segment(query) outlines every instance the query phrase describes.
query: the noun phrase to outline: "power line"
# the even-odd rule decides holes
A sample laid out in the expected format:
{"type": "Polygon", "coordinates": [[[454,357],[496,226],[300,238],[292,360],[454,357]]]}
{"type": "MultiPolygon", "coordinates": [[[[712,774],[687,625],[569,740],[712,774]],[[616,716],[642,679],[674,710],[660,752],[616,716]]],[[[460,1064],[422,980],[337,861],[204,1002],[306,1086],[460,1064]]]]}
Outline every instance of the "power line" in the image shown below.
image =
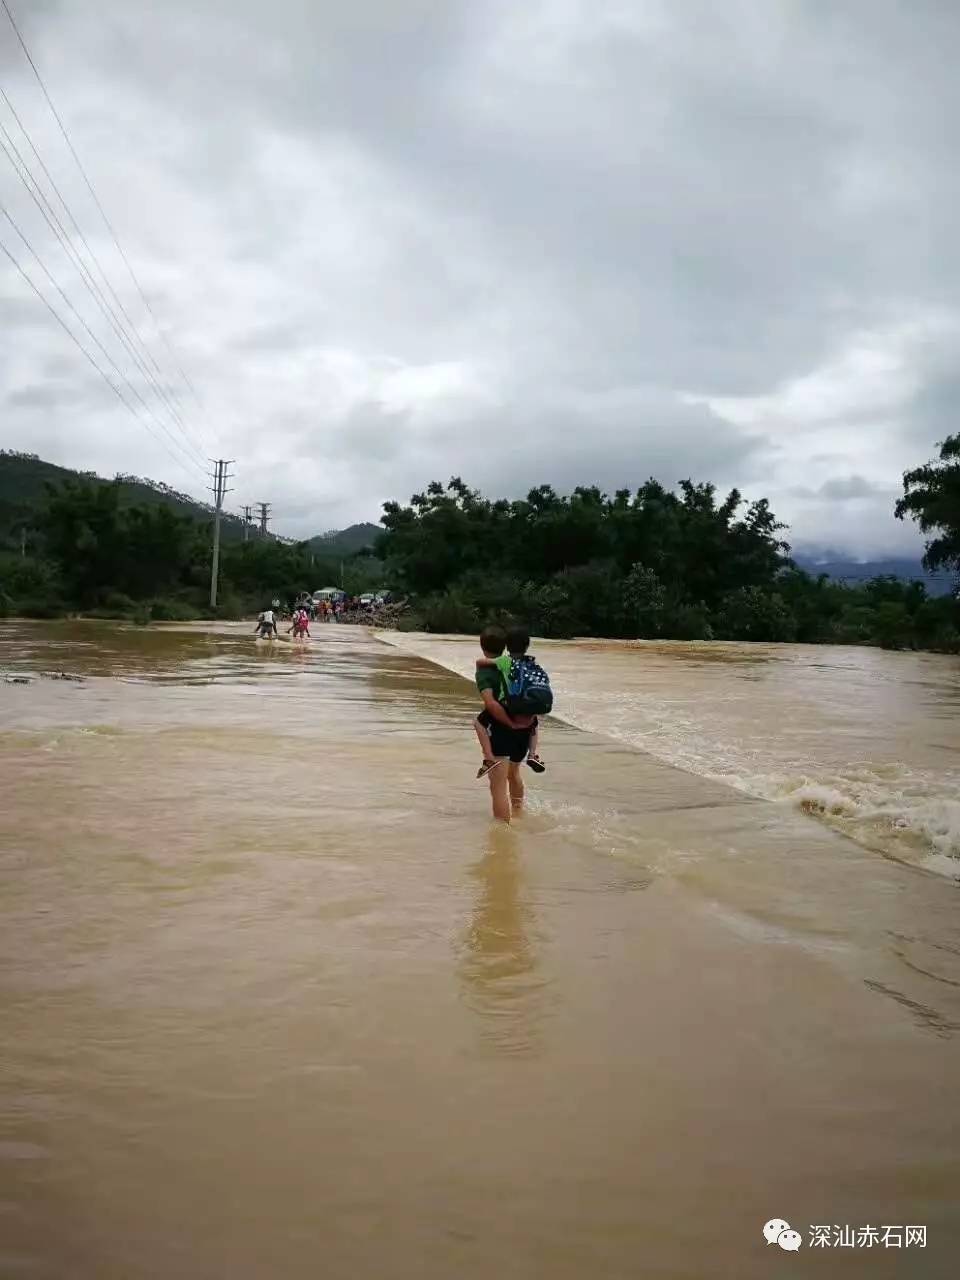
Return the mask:
{"type": "MultiPolygon", "coordinates": [[[[72,244],[58,216],[26,165],[19,150],[4,125],[0,122],[0,146],[27,192],[39,209],[47,224],[61,245],[70,261],[77,269],[82,281],[138,370],[157,390],[155,381],[129,340],[109,303],[72,244]],[[23,168],[18,166],[3,138],[8,140],[23,168]]],[[[194,451],[202,468],[206,461],[186,435],[187,445],[194,451]]],[[[154,414],[155,419],[168,436],[180,449],[184,448],[154,414]]],[[[132,389],[132,384],[111,358],[112,365],[132,389]]],[[[27,243],[19,228],[15,227],[20,237],[27,243]]],[[[31,251],[39,262],[39,257],[28,243],[31,251]]],[[[143,404],[147,407],[141,396],[135,392],[143,404]]]]}
{"type": "MultiPolygon", "coordinates": [[[[133,416],[140,421],[135,409],[120,389],[104,371],[66,323],[5,244],[0,240],[0,250],[8,259],[20,275],[92,366],[133,416]]],[[[186,467],[179,457],[172,453],[160,437],[153,437],[176,463],[185,469],[186,467]]],[[[145,424],[141,424],[153,435],[152,430],[145,424]]]]}
{"type": "Polygon", "coordinates": [[[98,196],[60,115],[55,106],[6,0],[0,0],[19,43],[54,118],[92,198],[145,307],[150,315],[158,334],[164,343],[173,362],[202,409],[201,403],[195,389],[180,365],[169,341],[161,328],[153,308],[124,250],[117,234],[98,196]]]}
{"type": "MultiPolygon", "coordinates": [[[[127,376],[119,366],[75,306],[63,288],[49,270],[6,207],[0,201],[0,212],[6,219],[44,274],[103,355],[119,378],[123,381],[145,410],[165,433],[174,445],[183,451],[183,447],[177,439],[171,435],[163,422],[159,419],[127,376]]],[[[192,457],[184,451],[186,457],[193,461],[192,457]]]]}
{"type": "MultiPolygon", "coordinates": [[[[136,367],[154,391],[160,402],[167,410],[190,447],[205,465],[205,454],[188,435],[185,424],[162,387],[132,343],[135,339],[150,356],[121,303],[120,308],[132,333],[132,338],[72,242],[57,213],[13,138],[0,121],[0,146],[21,182],[80,275],[85,286],[136,367]]],[[[43,162],[30,136],[17,115],[7,95],[0,86],[0,94],[7,103],[27,140],[30,144],[90,258],[97,268],[108,289],[116,296],[102,266],[94,254],[67,203],[43,162]]]]}

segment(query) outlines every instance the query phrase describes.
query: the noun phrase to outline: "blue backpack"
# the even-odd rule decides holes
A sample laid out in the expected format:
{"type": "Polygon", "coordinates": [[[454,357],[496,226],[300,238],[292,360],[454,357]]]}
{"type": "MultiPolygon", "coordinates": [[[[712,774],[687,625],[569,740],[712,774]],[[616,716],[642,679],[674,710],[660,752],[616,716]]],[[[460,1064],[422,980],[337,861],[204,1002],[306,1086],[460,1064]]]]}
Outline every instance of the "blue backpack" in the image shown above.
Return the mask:
{"type": "Polygon", "coordinates": [[[506,680],[507,706],[510,711],[517,714],[534,716],[547,714],[552,710],[553,697],[548,674],[530,654],[511,660],[510,670],[506,680]]]}

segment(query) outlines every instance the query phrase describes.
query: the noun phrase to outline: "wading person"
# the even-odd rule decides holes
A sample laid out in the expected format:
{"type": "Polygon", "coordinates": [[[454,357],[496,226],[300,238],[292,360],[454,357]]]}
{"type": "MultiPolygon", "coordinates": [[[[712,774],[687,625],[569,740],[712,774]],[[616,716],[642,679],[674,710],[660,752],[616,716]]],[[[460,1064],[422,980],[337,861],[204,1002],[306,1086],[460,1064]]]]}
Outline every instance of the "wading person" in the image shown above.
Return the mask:
{"type": "Polygon", "coordinates": [[[275,619],[274,609],[270,608],[262,611],[258,618],[257,626],[254,633],[259,637],[274,637],[278,636],[278,631],[275,619]]]}
{"type": "Polygon", "coordinates": [[[477,777],[487,777],[490,788],[493,816],[498,821],[510,823],[513,810],[522,809],[524,797],[524,786],[520,768],[530,749],[530,739],[535,717],[529,716],[511,717],[502,703],[508,693],[504,672],[495,660],[500,659],[506,646],[506,637],[502,629],[490,627],[480,635],[480,646],[486,661],[477,664],[476,683],[485,707],[475,719],[474,726],[485,758],[477,777]]]}
{"type": "MultiPolygon", "coordinates": [[[[514,624],[505,632],[506,654],[494,657],[485,653],[476,661],[477,668],[494,666],[499,669],[504,681],[503,693],[498,695],[516,725],[519,716],[530,720],[529,748],[526,763],[534,772],[543,773],[546,767],[539,754],[539,715],[550,713],[553,705],[553,697],[548,674],[529,652],[530,636],[527,628],[514,624]]],[[[493,759],[489,754],[489,739],[484,740],[479,723],[474,723],[484,754],[484,762],[477,776],[482,778],[493,766],[493,759]]]]}

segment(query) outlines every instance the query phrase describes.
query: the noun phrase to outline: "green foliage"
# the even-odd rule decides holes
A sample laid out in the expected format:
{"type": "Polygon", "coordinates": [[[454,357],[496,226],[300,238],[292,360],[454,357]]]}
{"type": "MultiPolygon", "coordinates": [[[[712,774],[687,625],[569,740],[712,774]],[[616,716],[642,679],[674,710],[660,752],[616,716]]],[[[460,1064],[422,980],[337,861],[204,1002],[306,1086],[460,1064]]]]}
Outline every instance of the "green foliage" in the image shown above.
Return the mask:
{"type": "MultiPolygon", "coordinates": [[[[854,643],[960,652],[960,604],[955,597],[929,598],[923,585],[885,576],[851,587],[797,569],[766,499],[747,504],[736,489],[721,499],[712,484],[684,481],[672,492],[654,480],[609,496],[594,487],[579,487],[567,496],[541,485],[517,501],[486,499],[455,476],[445,487],[435,481],[406,506],[387,502],[377,543],[341,560],[334,542],[287,543],[271,538],[223,542],[218,618],[242,617],[276,598],[287,604],[302,592],[341,582],[352,595],[386,586],[412,601],[404,628],[474,633],[487,622],[520,619],[542,635],[854,643]]],[[[57,616],[77,610],[147,622],[209,616],[210,532],[208,513],[162,487],[143,485],[144,502],[131,500],[141,482],[128,477],[109,484],[18,455],[0,454],[0,615],[57,616]],[[28,530],[28,555],[22,555],[18,530],[28,530]],[[63,484],[46,484],[50,472],[63,484]]],[[[940,460],[907,474],[897,516],[914,515],[923,530],[937,534],[926,549],[929,566],[960,565],[960,437],[952,437],[940,449],[940,460]]],[[[359,527],[356,540],[369,542],[369,527],[359,527]]]]}
{"type": "Polygon", "coordinates": [[[771,642],[792,641],[796,637],[797,623],[783,596],[778,591],[770,591],[754,585],[740,588],[724,597],[718,617],[717,634],[722,638],[734,640],[771,642]]]}
{"type": "Polygon", "coordinates": [[[0,552],[0,591],[11,600],[26,597],[52,596],[60,592],[58,567],[50,561],[31,556],[24,557],[11,552],[0,552]]]}
{"type": "Polygon", "coordinates": [[[666,589],[655,571],[638,562],[632,566],[623,584],[622,595],[625,628],[634,630],[638,638],[655,638],[663,634],[669,605],[666,589]]]}
{"type": "Polygon", "coordinates": [[[377,553],[384,562],[390,586],[414,602],[410,624],[435,631],[476,631],[484,621],[522,618],[536,633],[558,637],[580,635],[701,640],[877,644],[895,648],[925,645],[947,650],[960,646],[960,624],[954,599],[929,600],[923,585],[884,577],[852,588],[802,571],[790,561],[781,526],[764,498],[747,505],[735,489],[720,501],[713,485],[685,481],[672,493],[652,479],[635,491],[621,490],[611,497],[594,488],[578,488],[566,497],[543,485],[518,501],[488,500],[455,476],[446,487],[435,481],[406,505],[386,503],[377,553]]]}
{"type": "Polygon", "coordinates": [[[960,571],[960,432],[940,443],[938,460],[905,473],[903,477],[904,495],[896,504],[895,513],[900,520],[908,515],[916,520],[922,532],[937,534],[927,542],[924,565],[931,570],[944,567],[960,571]]]}
{"type": "Polygon", "coordinates": [[[199,530],[193,521],[175,514],[168,506],[121,508],[119,485],[71,481],[58,489],[50,488],[46,508],[40,515],[38,525],[47,554],[58,564],[67,595],[85,609],[100,608],[104,617],[113,615],[133,601],[181,586],[199,530]],[[111,603],[105,596],[109,593],[130,597],[128,604],[111,603]]]}
{"type": "Polygon", "coordinates": [[[197,608],[182,600],[165,597],[148,602],[149,620],[157,622],[167,622],[190,621],[202,616],[197,608]]]}
{"type": "Polygon", "coordinates": [[[380,533],[378,526],[366,522],[350,526],[340,531],[319,535],[311,539],[308,544],[311,551],[321,558],[345,557],[355,555],[362,551],[372,549],[380,533]]]}
{"type": "Polygon", "coordinates": [[[873,624],[874,636],[881,647],[889,649],[903,649],[911,647],[913,632],[910,615],[904,602],[884,601],[877,607],[873,624]]]}
{"type": "Polygon", "coordinates": [[[131,617],[138,612],[140,606],[129,596],[122,592],[116,591],[107,591],[102,593],[100,603],[88,609],[87,614],[92,617],[110,619],[120,619],[131,617]]]}
{"type": "MultiPolygon", "coordinates": [[[[46,617],[79,610],[92,616],[134,619],[141,622],[207,617],[211,563],[210,526],[181,513],[181,507],[171,501],[130,504],[128,481],[107,483],[66,472],[63,484],[45,486],[43,503],[30,509],[31,556],[0,550],[0,610],[46,617]]],[[[288,544],[272,538],[222,544],[217,618],[240,618],[275,598],[288,604],[299,594],[339,580],[341,560],[320,560],[307,544],[288,544]]],[[[380,587],[384,572],[381,563],[367,553],[357,568],[352,559],[343,560],[344,578],[380,587]]]]}
{"type": "MultiPolygon", "coordinates": [[[[212,508],[166,485],[133,475],[119,475],[112,481],[105,481],[92,473],[81,473],[47,462],[32,454],[0,449],[0,547],[19,548],[20,529],[26,529],[30,546],[36,533],[37,513],[44,507],[48,488],[82,481],[88,484],[116,484],[120,509],[131,507],[165,507],[176,515],[189,518],[207,528],[212,518],[212,508]]],[[[226,543],[241,539],[243,526],[239,518],[225,513],[222,523],[222,537],[226,543]]]]}
{"type": "Polygon", "coordinates": [[[422,620],[422,628],[427,631],[439,633],[469,633],[479,630],[481,623],[478,608],[461,592],[453,590],[426,597],[422,602],[419,612],[422,620]]]}
{"type": "Polygon", "coordinates": [[[785,562],[786,545],[777,538],[781,527],[763,499],[738,516],[743,503],[736,489],[718,504],[713,485],[684,482],[676,495],[652,479],[634,493],[624,489],[610,498],[596,488],[578,488],[569,496],[558,495],[548,485],[532,490],[523,501],[488,501],[455,476],[445,488],[435,481],[405,508],[396,503],[385,504],[378,554],[387,561],[393,582],[408,593],[425,594],[443,591],[468,575],[509,572],[524,582],[538,582],[590,566],[604,607],[602,630],[625,626],[621,593],[613,585],[639,561],[663,579],[681,577],[689,598],[713,609],[725,593],[739,586],[766,583],[785,562]]]}

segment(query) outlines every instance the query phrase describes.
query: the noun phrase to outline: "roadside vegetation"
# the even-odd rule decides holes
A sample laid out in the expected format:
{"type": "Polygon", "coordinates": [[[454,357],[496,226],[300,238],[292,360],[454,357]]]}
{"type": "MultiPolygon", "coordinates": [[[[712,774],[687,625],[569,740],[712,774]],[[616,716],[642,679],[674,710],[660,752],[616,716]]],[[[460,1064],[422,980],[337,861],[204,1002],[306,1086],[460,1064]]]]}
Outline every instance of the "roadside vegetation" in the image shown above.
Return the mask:
{"type": "MultiPolygon", "coordinates": [[[[683,481],[674,492],[655,481],[608,496],[595,487],[579,487],[567,496],[541,485],[521,500],[489,500],[455,477],[446,486],[436,481],[406,504],[386,503],[376,543],[344,557],[323,555],[323,540],[291,544],[267,537],[224,544],[217,617],[247,617],[273,599],[290,602],[302,591],[336,583],[353,595],[386,587],[409,602],[400,626],[439,632],[476,632],[485,622],[520,617],[544,636],[863,644],[960,652],[960,605],[957,594],[931,597],[922,583],[884,577],[849,586],[795,566],[781,525],[764,498],[747,504],[736,489],[721,498],[712,484],[683,481]]],[[[150,622],[209,617],[210,525],[166,503],[131,503],[121,483],[75,478],[46,486],[27,514],[31,532],[29,551],[9,536],[0,552],[0,613],[52,618],[73,613],[150,622]]],[[[960,572],[960,435],[943,442],[938,458],[906,474],[895,516],[915,519],[928,538],[925,567],[960,572]]]]}

